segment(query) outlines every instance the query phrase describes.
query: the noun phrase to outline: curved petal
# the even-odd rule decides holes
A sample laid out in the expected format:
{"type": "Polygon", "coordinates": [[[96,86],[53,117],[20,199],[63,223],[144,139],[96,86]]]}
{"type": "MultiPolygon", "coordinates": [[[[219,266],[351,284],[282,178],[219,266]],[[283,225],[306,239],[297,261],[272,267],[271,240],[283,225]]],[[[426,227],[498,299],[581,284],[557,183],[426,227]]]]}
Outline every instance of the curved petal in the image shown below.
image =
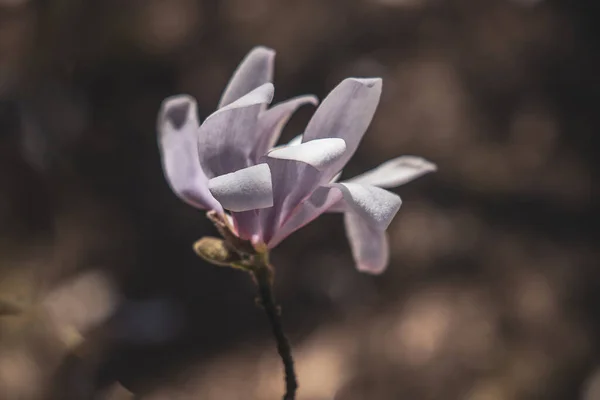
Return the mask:
{"type": "Polygon", "coordinates": [[[360,79],[354,78],[348,78],[341,82],[323,101],[308,124],[303,137],[304,142],[322,138],[341,138],[345,140],[348,149],[345,155],[335,164],[330,168],[328,180],[341,170],[354,153],[371,121],[378,105],[383,81],[379,78],[360,79]]]}
{"type": "Polygon", "coordinates": [[[342,193],[337,187],[320,186],[311,194],[309,198],[302,202],[292,213],[292,214],[277,231],[275,235],[268,244],[270,248],[274,247],[291,234],[311,222],[319,216],[330,209],[334,204],[343,203],[342,193]]]}
{"type": "Polygon", "coordinates": [[[264,243],[269,244],[271,240],[285,221],[296,207],[312,194],[312,193],[319,185],[320,177],[322,173],[312,166],[301,161],[290,159],[281,159],[266,157],[267,162],[271,168],[272,173],[273,191],[273,207],[264,210],[259,217],[262,234],[262,239],[264,243]]]}
{"type": "Polygon", "coordinates": [[[323,173],[330,165],[343,156],[346,148],[343,140],[338,138],[330,138],[311,141],[295,146],[287,146],[271,151],[265,159],[271,168],[273,185],[273,207],[266,210],[260,217],[260,223],[262,230],[262,239],[266,244],[271,245],[271,241],[280,229],[302,203],[309,198],[316,189],[320,186],[323,179],[323,173]]]}
{"type": "Polygon", "coordinates": [[[339,188],[342,192],[344,200],[348,208],[348,212],[353,212],[359,215],[372,226],[380,230],[384,230],[390,225],[391,221],[400,208],[402,202],[399,196],[386,190],[374,186],[364,185],[353,183],[335,183],[334,186],[339,188]]]}
{"type": "Polygon", "coordinates": [[[307,104],[318,105],[318,100],[315,96],[309,95],[304,95],[277,104],[259,115],[258,123],[257,142],[253,151],[253,159],[256,161],[274,147],[280,137],[282,129],[296,110],[300,107],[307,104]]]}
{"type": "Polygon", "coordinates": [[[321,186],[314,190],[309,198],[301,202],[299,206],[294,209],[289,218],[285,220],[283,224],[269,243],[269,247],[274,247],[292,233],[313,220],[325,212],[334,212],[353,213],[359,216],[376,230],[385,230],[401,206],[401,199],[395,194],[386,190],[372,186],[348,183],[333,183],[326,186],[321,186]]]}
{"type": "Polygon", "coordinates": [[[365,184],[386,188],[390,188],[402,185],[423,175],[437,170],[436,165],[420,157],[412,156],[401,156],[388,161],[373,169],[346,181],[350,183],[365,184]]]}
{"type": "Polygon", "coordinates": [[[270,207],[273,205],[273,195],[270,170],[267,164],[263,163],[210,179],[208,185],[211,193],[221,204],[226,209],[239,212],[270,207]]]}
{"type": "Polygon", "coordinates": [[[334,138],[325,138],[310,141],[294,146],[286,146],[275,149],[268,153],[267,157],[273,159],[298,161],[310,165],[318,170],[322,170],[326,169],[343,157],[346,151],[346,145],[344,139],[334,138]]]}
{"type": "Polygon", "coordinates": [[[386,268],[389,261],[389,244],[386,232],[373,226],[366,221],[358,214],[349,212],[345,214],[344,222],[351,250],[356,266],[359,271],[373,274],[381,274],[386,268]]]}
{"type": "Polygon", "coordinates": [[[199,128],[198,137],[198,150],[200,157],[200,162],[206,174],[210,178],[222,175],[245,168],[253,164],[249,158],[256,141],[255,135],[258,114],[262,105],[271,102],[273,95],[273,87],[272,83],[266,83],[241,98],[210,115],[199,128]]]}
{"type": "Polygon", "coordinates": [[[169,184],[175,194],[189,204],[198,208],[214,210],[220,213],[224,210],[208,189],[208,179],[200,164],[197,143],[197,135],[198,123],[196,102],[191,96],[183,95],[167,98],[162,104],[159,112],[158,123],[158,141],[164,173],[169,184]]]}
{"type": "Polygon", "coordinates": [[[237,100],[258,87],[266,83],[272,82],[275,51],[265,47],[259,46],[251,50],[242,61],[232,76],[223,94],[218,107],[221,108],[237,100]]]}
{"type": "Polygon", "coordinates": [[[285,222],[292,214],[320,185],[322,178],[322,170],[344,155],[345,147],[344,140],[337,138],[331,139],[321,139],[293,146],[285,146],[273,150],[263,159],[269,164],[272,173],[273,193],[273,207],[259,212],[232,213],[241,238],[254,240],[257,236],[266,244],[271,245],[272,240],[278,233],[285,222]]]}

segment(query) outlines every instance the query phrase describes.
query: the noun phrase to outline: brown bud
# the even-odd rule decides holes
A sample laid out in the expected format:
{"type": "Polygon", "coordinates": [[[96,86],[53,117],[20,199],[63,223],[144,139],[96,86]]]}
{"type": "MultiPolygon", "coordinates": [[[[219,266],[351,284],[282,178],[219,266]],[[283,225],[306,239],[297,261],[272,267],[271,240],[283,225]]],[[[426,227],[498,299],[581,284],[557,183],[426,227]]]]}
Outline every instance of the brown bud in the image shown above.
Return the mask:
{"type": "Polygon", "coordinates": [[[204,237],[194,243],[194,251],[203,259],[213,264],[221,266],[231,266],[231,264],[240,261],[239,255],[229,247],[225,241],[221,239],[213,237],[204,237]]]}

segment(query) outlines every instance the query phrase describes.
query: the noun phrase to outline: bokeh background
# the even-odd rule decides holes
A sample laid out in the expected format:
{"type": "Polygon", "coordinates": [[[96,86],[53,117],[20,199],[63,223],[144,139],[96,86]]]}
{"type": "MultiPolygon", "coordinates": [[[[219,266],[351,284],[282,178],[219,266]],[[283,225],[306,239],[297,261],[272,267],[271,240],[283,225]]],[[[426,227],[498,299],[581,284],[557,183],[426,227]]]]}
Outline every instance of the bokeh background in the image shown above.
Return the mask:
{"type": "MultiPolygon", "coordinates": [[[[390,228],[392,262],[386,274],[374,278],[355,271],[340,215],[326,215],[287,239],[271,256],[277,268],[276,291],[295,354],[303,400],[454,400],[600,399],[600,282],[591,203],[591,135],[598,130],[599,30],[593,1],[477,0],[0,0],[0,399],[116,399],[183,400],[276,399],[282,395],[282,373],[265,316],[254,303],[255,289],[249,277],[238,271],[206,265],[192,253],[192,242],[215,231],[202,214],[179,201],[170,191],[162,175],[155,137],[156,114],[163,97],[185,92],[197,97],[201,118],[213,111],[223,88],[240,59],[256,44],[276,49],[275,102],[306,92],[323,97],[346,76],[382,76],[385,85],[379,110],[356,155],[344,173],[349,177],[401,154],[421,155],[437,163],[440,171],[396,190],[405,202],[390,228]]],[[[284,141],[301,132],[313,109],[299,110],[284,132],[284,141]]]]}

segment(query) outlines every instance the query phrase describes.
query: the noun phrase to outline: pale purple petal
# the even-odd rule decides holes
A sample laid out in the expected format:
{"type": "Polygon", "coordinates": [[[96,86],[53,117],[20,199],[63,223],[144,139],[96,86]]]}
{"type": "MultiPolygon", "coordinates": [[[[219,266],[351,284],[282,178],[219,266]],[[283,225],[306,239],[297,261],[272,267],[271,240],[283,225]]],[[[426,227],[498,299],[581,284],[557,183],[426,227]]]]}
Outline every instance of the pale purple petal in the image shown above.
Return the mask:
{"type": "Polygon", "coordinates": [[[343,203],[343,197],[341,192],[337,187],[321,186],[314,191],[309,198],[302,202],[292,213],[292,214],[278,230],[275,235],[268,244],[270,247],[274,247],[291,234],[309,223],[325,212],[330,210],[332,206],[339,203],[343,203]]]}
{"type": "Polygon", "coordinates": [[[322,139],[304,143],[296,146],[287,146],[271,151],[265,158],[271,168],[273,187],[273,207],[263,211],[260,216],[263,241],[268,244],[286,221],[301,204],[310,197],[313,192],[320,186],[323,179],[323,170],[328,168],[333,163],[344,155],[345,147],[344,140],[337,138],[331,139],[322,139]]]}
{"type": "Polygon", "coordinates": [[[274,50],[264,47],[254,47],[242,61],[234,73],[225,90],[219,103],[219,108],[223,107],[237,100],[258,87],[266,83],[272,82],[273,72],[273,67],[275,54],[274,50]]]}
{"type": "Polygon", "coordinates": [[[314,190],[310,197],[304,201],[293,211],[291,216],[286,220],[269,244],[269,246],[275,246],[283,239],[310,222],[325,212],[332,212],[355,213],[377,229],[385,230],[401,206],[401,199],[395,194],[386,190],[372,186],[344,182],[339,184],[333,183],[327,186],[321,186],[314,190]]]}
{"type": "Polygon", "coordinates": [[[270,170],[267,164],[263,163],[210,179],[208,185],[211,193],[221,204],[226,209],[239,212],[270,207],[273,205],[273,195],[270,170]]]}
{"type": "Polygon", "coordinates": [[[346,145],[344,139],[334,138],[325,138],[306,142],[295,146],[285,146],[275,149],[268,153],[268,158],[282,160],[288,160],[299,161],[320,170],[326,169],[343,157],[346,151],[346,145]]]}
{"type": "Polygon", "coordinates": [[[341,82],[323,101],[314,114],[307,127],[303,137],[304,142],[322,138],[340,138],[345,139],[348,151],[329,171],[330,178],[340,171],[355,152],[362,138],[372,119],[379,102],[382,84],[381,79],[377,78],[364,79],[348,78],[341,82]]]}
{"type": "Polygon", "coordinates": [[[224,210],[208,189],[208,179],[200,164],[197,143],[197,135],[198,123],[196,102],[191,96],[183,95],[167,98],[162,104],[159,112],[158,123],[158,141],[164,173],[170,186],[176,195],[189,204],[198,208],[214,210],[220,213],[224,210]]]}
{"type": "Polygon", "coordinates": [[[399,196],[386,190],[374,186],[364,185],[353,183],[337,183],[333,185],[341,190],[346,204],[351,212],[358,214],[371,225],[377,229],[384,230],[388,227],[391,221],[400,208],[402,202],[399,196]]]}
{"type": "Polygon", "coordinates": [[[253,151],[253,159],[257,161],[275,146],[281,134],[282,129],[296,110],[300,107],[307,104],[318,105],[318,100],[315,96],[307,95],[297,97],[277,104],[259,115],[258,124],[257,141],[253,151]]]}
{"type": "Polygon", "coordinates": [[[390,188],[402,185],[419,177],[430,172],[436,171],[436,165],[420,157],[412,156],[402,156],[386,162],[374,169],[346,181],[350,183],[366,184],[386,188],[390,188]]]}
{"type": "Polygon", "coordinates": [[[376,228],[363,219],[360,215],[349,212],[344,215],[346,232],[354,260],[359,271],[374,274],[381,274],[386,268],[389,261],[389,244],[387,234],[384,230],[376,228]]]}
{"type": "Polygon", "coordinates": [[[257,119],[261,106],[272,101],[273,87],[272,83],[266,83],[230,104],[218,110],[207,118],[199,129],[198,136],[198,150],[200,157],[200,162],[207,176],[211,178],[239,170],[254,164],[250,159],[250,154],[256,142],[256,131],[257,119]]]}
{"type": "Polygon", "coordinates": [[[261,211],[259,218],[262,231],[262,238],[264,243],[268,244],[285,221],[296,207],[309,197],[314,190],[318,187],[322,173],[317,169],[301,161],[266,157],[266,159],[272,171],[273,195],[273,207],[261,211]]]}

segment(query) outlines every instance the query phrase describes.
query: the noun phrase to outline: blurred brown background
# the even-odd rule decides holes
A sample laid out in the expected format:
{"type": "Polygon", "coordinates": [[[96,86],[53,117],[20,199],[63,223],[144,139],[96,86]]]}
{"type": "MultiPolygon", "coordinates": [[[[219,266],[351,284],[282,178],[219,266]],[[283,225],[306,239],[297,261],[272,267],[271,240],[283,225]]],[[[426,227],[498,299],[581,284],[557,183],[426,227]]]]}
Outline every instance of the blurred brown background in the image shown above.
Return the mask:
{"type": "MultiPolygon", "coordinates": [[[[0,313],[0,400],[128,398],[127,389],[144,399],[276,399],[282,394],[282,373],[263,313],[254,303],[254,286],[245,274],[204,264],[192,253],[191,242],[215,231],[202,214],[177,200],[162,177],[155,137],[155,116],[163,97],[188,92],[198,99],[201,118],[213,111],[224,85],[242,57],[256,44],[276,49],[276,101],[307,92],[323,97],[346,76],[383,76],[385,90],[375,119],[345,174],[351,176],[401,154],[421,155],[437,163],[440,171],[397,190],[405,204],[391,226],[392,262],[386,274],[375,278],[355,272],[339,215],[326,215],[287,239],[271,256],[278,269],[276,288],[296,357],[303,400],[416,399],[465,400],[600,399],[600,279],[592,230],[590,137],[598,130],[599,29],[592,1],[475,0],[0,0],[0,313]]],[[[299,134],[313,111],[306,107],[286,127],[284,140],[299,134]]]]}

